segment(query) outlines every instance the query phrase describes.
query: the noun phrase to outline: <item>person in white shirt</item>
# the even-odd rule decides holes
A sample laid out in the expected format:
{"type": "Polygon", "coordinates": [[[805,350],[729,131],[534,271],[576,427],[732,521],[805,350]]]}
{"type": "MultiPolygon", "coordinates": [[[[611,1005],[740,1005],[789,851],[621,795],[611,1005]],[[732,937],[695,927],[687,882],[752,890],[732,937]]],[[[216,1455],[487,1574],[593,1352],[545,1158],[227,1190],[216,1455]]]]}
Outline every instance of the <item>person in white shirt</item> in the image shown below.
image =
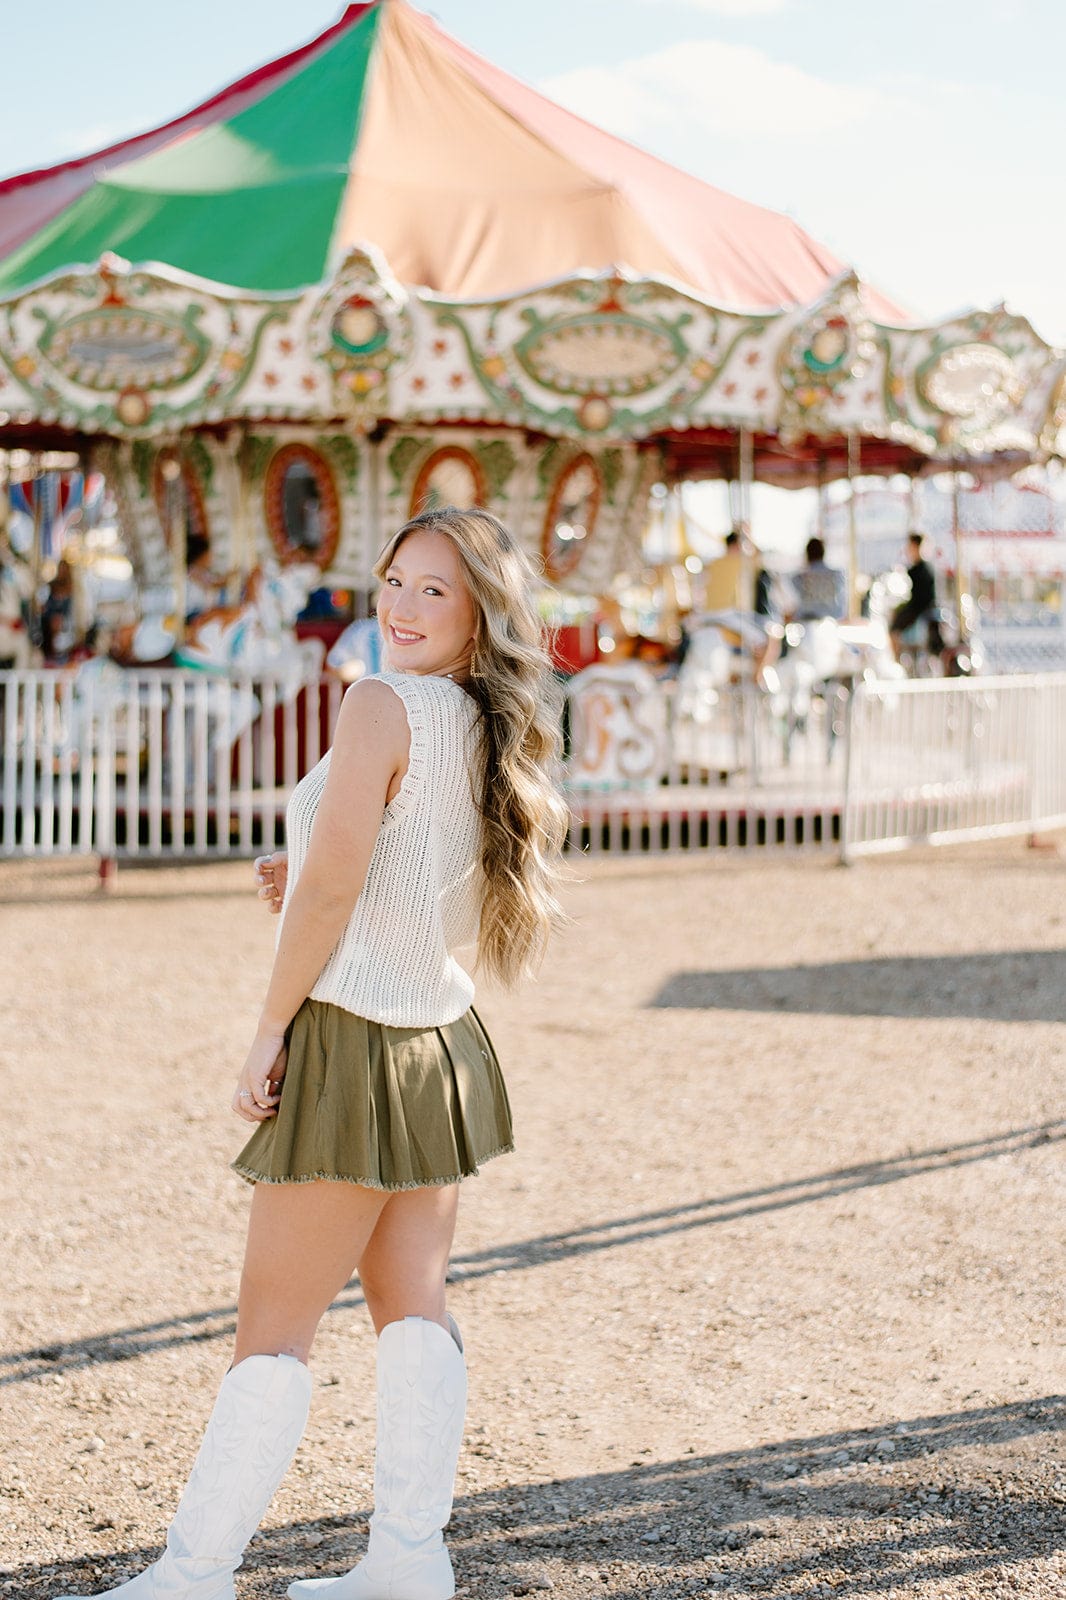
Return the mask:
{"type": "Polygon", "coordinates": [[[482,966],[511,982],[534,966],[559,915],[554,892],[569,815],[555,784],[561,722],[554,680],[535,604],[533,571],[509,532],[487,512],[440,508],[411,520],[390,540],[375,570],[382,584],[377,610],[388,671],[358,680],[345,694],[331,751],[295,788],[286,814],[289,852],[257,862],[261,896],[281,914],[276,955],[259,1026],[234,1090],[232,1109],[256,1129],[233,1165],[254,1187],[233,1357],[160,1560],[108,1594],[127,1600],[234,1600],[233,1573],[301,1438],[310,1400],[309,1354],[320,1317],[356,1271],[377,1333],[378,1422],[374,1509],[367,1552],[350,1572],[291,1584],[293,1600],[451,1600],[455,1581],[444,1540],[464,1419],[466,1374],[461,1337],[445,1306],[445,1279],[462,1178],[511,1146],[510,1106],[493,1048],[472,1007],[473,983],[453,952],[474,943],[482,966]]]}

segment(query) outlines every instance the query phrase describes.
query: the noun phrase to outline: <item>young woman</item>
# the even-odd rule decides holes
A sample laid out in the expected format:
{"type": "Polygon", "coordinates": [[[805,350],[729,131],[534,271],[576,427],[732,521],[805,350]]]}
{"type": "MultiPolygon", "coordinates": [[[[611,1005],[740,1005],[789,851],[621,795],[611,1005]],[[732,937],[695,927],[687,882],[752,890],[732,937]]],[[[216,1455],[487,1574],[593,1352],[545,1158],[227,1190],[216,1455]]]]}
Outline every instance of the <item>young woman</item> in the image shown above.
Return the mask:
{"type": "Polygon", "coordinates": [[[455,1585],[444,1539],[463,1428],[466,1382],[462,1340],[445,1307],[445,1279],[461,1179],[512,1145],[508,1099],[493,1049],[471,1006],[473,984],[451,952],[475,941],[482,966],[508,981],[534,965],[558,912],[552,892],[568,815],[555,786],[559,717],[533,596],[533,571],[507,530],[486,512],[445,509],[417,516],[392,538],[374,571],[381,582],[378,613],[388,671],[354,684],[345,695],[331,751],[293,791],[287,814],[288,856],[260,865],[261,894],[282,910],[277,952],[258,1031],[233,1093],[233,1110],[257,1127],[233,1166],[255,1186],[239,1300],[236,1348],[160,1560],[110,1593],[126,1600],[234,1600],[233,1573],[300,1441],[309,1405],[308,1356],[320,1317],[356,1271],[377,1333],[378,1420],[374,1510],[367,1554],[340,1578],[296,1581],[287,1592],[297,1600],[449,1600],[455,1585]]]}

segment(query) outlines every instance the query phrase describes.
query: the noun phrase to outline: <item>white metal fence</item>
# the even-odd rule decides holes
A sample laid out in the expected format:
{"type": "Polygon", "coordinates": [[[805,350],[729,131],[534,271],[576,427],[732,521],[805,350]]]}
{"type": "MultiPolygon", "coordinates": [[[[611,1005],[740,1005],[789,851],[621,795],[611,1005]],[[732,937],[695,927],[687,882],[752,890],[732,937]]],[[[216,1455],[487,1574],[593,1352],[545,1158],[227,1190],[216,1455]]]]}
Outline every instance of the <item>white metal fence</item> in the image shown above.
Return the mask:
{"type": "Polygon", "coordinates": [[[1029,833],[1035,829],[1066,826],[1066,674],[864,684],[851,704],[845,799],[842,817],[842,853],[846,857],[896,850],[920,843],[936,844],[1029,833]]]}
{"type": "MultiPolygon", "coordinates": [[[[820,692],[769,696],[747,680],[696,693],[618,668],[584,675],[569,705],[567,776],[573,819],[571,847],[586,852],[818,852],[854,855],[1066,825],[1066,676],[862,684],[852,696],[844,685],[821,686],[820,692]]],[[[0,857],[86,852],[104,859],[217,857],[249,854],[281,844],[286,794],[328,747],[343,690],[333,679],[285,692],[271,680],[232,680],[179,671],[122,671],[107,664],[79,672],[0,672],[0,857]]]]}
{"type": "Polygon", "coordinates": [[[102,672],[0,672],[0,856],[82,852],[106,858],[219,856],[251,853],[281,843],[285,798],[299,777],[314,765],[328,746],[344,686],[332,679],[283,693],[273,680],[233,680],[178,670],[126,671],[105,668],[102,672]]]}
{"type": "Polygon", "coordinates": [[[591,854],[601,851],[831,850],[836,846],[844,787],[847,689],[833,684],[816,696],[804,691],[768,695],[748,677],[716,684],[657,683],[643,668],[592,667],[575,680],[570,698],[569,789],[573,817],[571,844],[591,854]]]}

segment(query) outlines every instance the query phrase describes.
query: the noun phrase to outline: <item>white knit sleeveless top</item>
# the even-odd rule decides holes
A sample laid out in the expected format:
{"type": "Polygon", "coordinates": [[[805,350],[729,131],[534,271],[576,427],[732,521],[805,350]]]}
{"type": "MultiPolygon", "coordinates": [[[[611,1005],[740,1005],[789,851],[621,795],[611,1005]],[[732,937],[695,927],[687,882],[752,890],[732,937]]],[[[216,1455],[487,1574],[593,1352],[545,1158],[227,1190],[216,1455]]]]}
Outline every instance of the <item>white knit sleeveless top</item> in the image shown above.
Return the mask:
{"type": "MultiPolygon", "coordinates": [[[[349,920],[311,992],[311,996],[389,1026],[432,1027],[455,1021],[471,1006],[475,985],[451,954],[453,950],[476,943],[482,898],[481,824],[472,789],[480,736],[476,703],[455,681],[439,676],[384,672],[373,676],[393,689],[404,704],[410,729],[409,763],[399,791],[386,807],[363,888],[349,920]]],[[[331,760],[329,752],[294,789],[285,814],[289,863],[287,900],[298,879],[331,760]]]]}

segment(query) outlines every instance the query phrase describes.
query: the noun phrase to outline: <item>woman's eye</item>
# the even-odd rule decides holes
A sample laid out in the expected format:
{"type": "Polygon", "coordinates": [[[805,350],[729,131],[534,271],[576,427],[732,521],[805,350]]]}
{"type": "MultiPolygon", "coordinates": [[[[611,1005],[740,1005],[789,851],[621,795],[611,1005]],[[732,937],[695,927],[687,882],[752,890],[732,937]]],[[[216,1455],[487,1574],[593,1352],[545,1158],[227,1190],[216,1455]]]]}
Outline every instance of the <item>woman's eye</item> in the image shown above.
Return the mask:
{"type": "Polygon", "coordinates": [[[400,586],[400,580],[395,577],[388,577],[385,581],[387,586],[394,586],[396,587],[400,586]]]}
{"type": "Polygon", "coordinates": [[[430,595],[439,596],[441,595],[442,591],[432,586],[427,586],[424,592],[430,595]]]}

